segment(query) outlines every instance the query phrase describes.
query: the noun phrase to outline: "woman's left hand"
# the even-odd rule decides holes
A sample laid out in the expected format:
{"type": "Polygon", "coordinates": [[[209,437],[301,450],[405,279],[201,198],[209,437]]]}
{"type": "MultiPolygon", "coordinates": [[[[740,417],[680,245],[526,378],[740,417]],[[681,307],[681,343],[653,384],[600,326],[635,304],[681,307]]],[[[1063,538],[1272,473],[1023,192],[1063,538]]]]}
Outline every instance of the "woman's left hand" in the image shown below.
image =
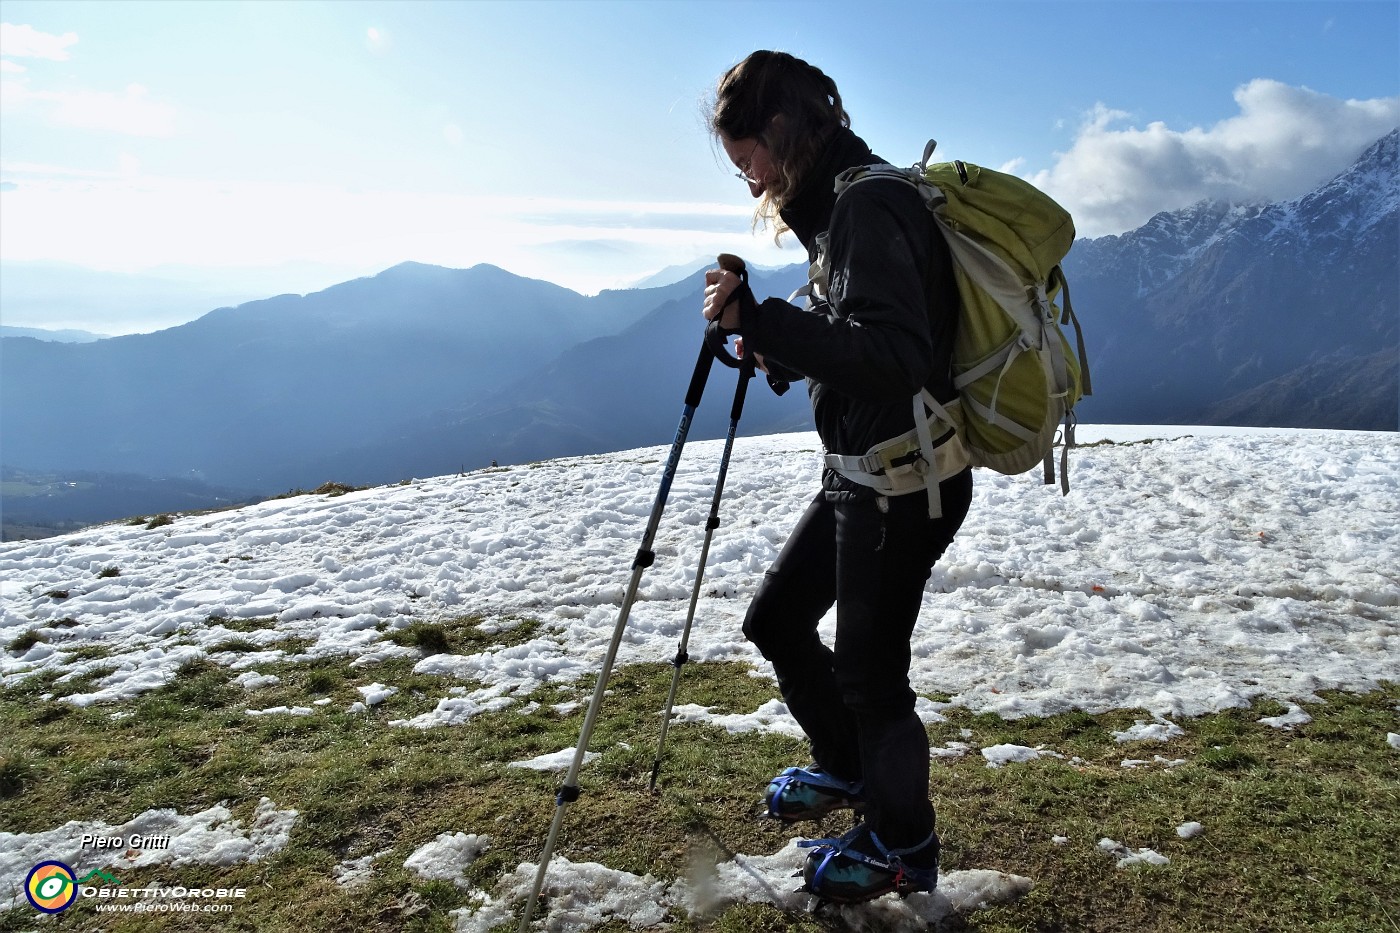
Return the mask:
{"type": "MultiPolygon", "coordinates": [[[[746,352],[743,339],[742,337],[735,337],[735,354],[740,360],[744,359],[746,352]]],[[[768,370],[765,364],[763,355],[755,353],[754,360],[756,368],[766,374],[768,370]]]]}

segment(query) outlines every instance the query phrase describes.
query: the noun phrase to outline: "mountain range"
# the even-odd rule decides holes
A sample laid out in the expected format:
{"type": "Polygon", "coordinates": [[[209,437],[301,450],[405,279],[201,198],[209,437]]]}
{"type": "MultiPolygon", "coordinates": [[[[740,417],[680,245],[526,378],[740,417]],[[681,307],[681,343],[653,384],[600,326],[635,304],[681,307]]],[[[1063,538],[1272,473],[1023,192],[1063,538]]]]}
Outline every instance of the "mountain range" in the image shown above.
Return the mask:
{"type": "MultiPolygon", "coordinates": [[[[666,285],[585,295],[484,265],[462,270],[408,263],[309,295],[286,295],[215,310],[187,324],[152,333],[74,344],[7,335],[1,342],[0,413],[6,470],[134,474],[196,480],[255,496],[335,482],[363,484],[653,444],[672,436],[699,346],[702,273],[666,285]]],[[[1400,130],[1381,138],[1344,173],[1302,198],[1268,205],[1201,204],[1156,216],[1140,229],[1118,236],[1077,240],[1064,263],[1076,311],[1085,328],[1095,391],[1078,410],[1085,422],[1255,425],[1393,430],[1400,426],[1400,130]]],[[[801,386],[778,398],[758,381],[750,388],[741,433],[755,434],[807,429],[812,425],[801,386]]],[[[730,371],[715,367],[691,436],[723,436],[734,384],[730,371]]],[[[786,295],[805,280],[804,266],[752,273],[755,293],[786,295]]],[[[42,525],[43,498],[5,496],[5,522],[20,517],[42,525]]]]}
{"type": "Polygon", "coordinates": [[[1141,228],[1123,235],[1076,242],[1064,264],[1081,318],[1090,329],[1095,394],[1080,410],[1085,421],[1396,430],[1400,419],[1400,131],[1393,131],[1370,147],[1347,171],[1306,196],[1280,203],[1238,206],[1205,202],[1181,211],[1159,214],[1141,228]]]}

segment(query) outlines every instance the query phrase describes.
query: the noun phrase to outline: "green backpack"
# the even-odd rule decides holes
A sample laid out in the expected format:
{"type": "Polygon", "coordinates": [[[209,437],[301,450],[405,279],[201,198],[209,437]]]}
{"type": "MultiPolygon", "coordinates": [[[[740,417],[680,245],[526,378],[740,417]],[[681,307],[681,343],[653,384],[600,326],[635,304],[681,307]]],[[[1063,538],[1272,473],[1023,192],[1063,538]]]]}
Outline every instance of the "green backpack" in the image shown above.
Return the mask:
{"type": "MultiPolygon", "coordinates": [[[[852,479],[896,496],[922,487],[929,491],[931,516],[940,514],[936,483],[971,463],[1014,476],[1042,462],[1046,484],[1054,482],[1054,450],[1060,425],[1064,423],[1061,488],[1068,493],[1067,454],[1074,441],[1074,405],[1092,390],[1083,339],[1060,264],[1076,237],[1071,216],[1055,201],[1021,178],[959,161],[928,164],[936,144],[930,140],[919,164],[907,170],[888,165],[856,167],[836,178],[837,195],[856,183],[879,178],[898,178],[918,188],[950,248],[961,303],[952,360],[953,380],[960,398],[944,407],[925,391],[914,398],[915,430],[877,446],[862,457],[827,456],[827,464],[852,479]],[[1071,346],[1060,326],[1074,324],[1077,347],[1071,346]]],[[[816,292],[825,285],[825,268],[815,268],[810,275],[816,292]]]]}

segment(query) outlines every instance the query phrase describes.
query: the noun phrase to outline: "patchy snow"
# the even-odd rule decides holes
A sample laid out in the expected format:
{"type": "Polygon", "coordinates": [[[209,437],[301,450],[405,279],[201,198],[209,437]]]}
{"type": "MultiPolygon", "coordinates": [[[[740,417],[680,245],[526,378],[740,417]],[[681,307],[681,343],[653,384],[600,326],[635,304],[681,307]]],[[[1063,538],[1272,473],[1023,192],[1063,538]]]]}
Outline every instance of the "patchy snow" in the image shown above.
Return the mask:
{"type": "Polygon", "coordinates": [[[376,682],[369,685],[356,687],[364,698],[364,705],[373,706],[381,703],[398,692],[398,688],[376,682]]]}
{"type": "Polygon", "coordinates": [[[998,768],[1010,763],[1023,763],[1033,761],[1043,757],[1064,758],[1064,756],[1054,752],[1048,751],[1041,747],[1033,748],[1011,744],[1001,744],[981,749],[981,753],[988,763],[987,768],[998,768]]]}
{"type": "Polygon", "coordinates": [[[263,709],[246,709],[246,715],[253,716],[285,715],[298,716],[309,716],[314,714],[315,710],[309,706],[296,706],[292,707],[282,705],[263,709]]]}
{"type": "MultiPolygon", "coordinates": [[[[525,761],[509,762],[508,767],[522,768],[545,771],[566,771],[571,765],[573,760],[577,753],[577,747],[564,749],[554,753],[547,753],[525,761]]],[[[586,751],[581,762],[585,765],[599,757],[599,753],[586,751]]]]}
{"type": "Polygon", "coordinates": [[[263,675],[252,671],[248,671],[233,678],[232,682],[249,691],[254,691],[280,683],[280,678],[275,675],[263,675]]]}
{"type": "Polygon", "coordinates": [[[1284,715],[1259,718],[1260,723],[1276,728],[1290,730],[1299,725],[1305,725],[1312,722],[1312,717],[1296,704],[1288,704],[1288,710],[1284,715]]]}
{"type": "Polygon", "coordinates": [[[964,757],[973,747],[967,743],[958,741],[951,741],[940,747],[934,747],[930,749],[930,757],[952,759],[964,757]]]}
{"type": "Polygon", "coordinates": [[[714,714],[710,708],[691,704],[678,704],[673,709],[675,722],[704,723],[724,729],[732,734],[738,734],[757,731],[781,734],[800,739],[804,739],[804,733],[781,700],[775,699],[762,704],[750,714],[714,714]]]}
{"type": "Polygon", "coordinates": [[[1154,721],[1137,720],[1134,726],[1124,731],[1116,731],[1112,733],[1116,741],[1120,742],[1141,741],[1152,741],[1165,742],[1177,737],[1184,736],[1186,732],[1175,724],[1167,720],[1160,718],[1154,721]]]}
{"type": "Polygon", "coordinates": [[[1125,845],[1109,838],[1103,838],[1098,842],[1098,847],[1107,854],[1117,858],[1117,868],[1126,868],[1140,865],[1161,866],[1169,864],[1170,860],[1166,857],[1149,848],[1131,849],[1125,845]]]}
{"type": "MultiPolygon", "coordinates": [[[[1113,440],[1072,454],[1069,497],[1035,479],[979,472],[972,514],[930,579],[912,645],[911,679],[926,723],[954,707],[1011,717],[1129,709],[1145,717],[1116,736],[1122,742],[1165,742],[1182,731],[1173,721],[1272,698],[1290,710],[1273,725],[1296,726],[1298,705],[1329,689],[1368,690],[1394,677],[1400,650],[1400,437],[1389,433],[1080,426],[1080,441],[1113,440]]],[[[266,665],[341,657],[363,675],[354,709],[367,715],[397,687],[375,678],[376,664],[420,653],[389,638],[412,622],[478,615],[485,633],[538,622],[517,645],[418,659],[414,673],[441,682],[434,709],[385,728],[453,729],[488,711],[537,709],[536,688],[573,682],[599,671],[658,483],[664,446],[429,479],[333,497],[306,495],[220,513],[181,517],[161,528],[113,524],[40,541],[0,543],[0,684],[51,674],[64,701],[83,706],[121,702],[170,682],[182,665],[202,658],[230,669],[249,697],[248,715],[320,717],[336,707],[306,700],[265,708],[255,697],[278,681],[266,665]],[[84,693],[65,695],[63,678],[94,677],[84,693]]],[[[741,634],[747,603],[819,481],[819,444],[813,433],[738,439],[688,650],[692,662],[738,661],[771,681],[772,671],[741,634]]],[[[738,855],[702,876],[669,882],[556,858],[549,870],[548,929],[586,930],[613,916],[640,930],[670,910],[704,913],[742,899],[794,905],[792,873],[802,862],[795,843],[774,854],[738,855]]],[[[722,441],[687,446],[616,663],[671,663],[685,621],[722,441]]],[[[128,823],[167,825],[183,841],[160,857],[216,865],[263,858],[284,844],[297,816],[265,802],[246,831],[219,806],[185,817],[153,810],[128,823]]],[[[921,930],[940,915],[1019,898],[1032,882],[988,870],[946,872],[937,892],[841,911],[850,929],[921,930]]],[[[0,879],[14,890],[38,857],[70,857],[86,870],[100,862],[73,850],[75,823],[31,835],[0,834],[0,879]]],[[[675,723],[797,735],[796,725],[776,697],[751,711],[725,712],[686,702],[684,677],[675,723]]],[[[473,907],[457,913],[458,930],[485,930],[520,906],[537,868],[525,862],[493,892],[471,891],[473,907]]],[[[436,849],[418,850],[416,864],[460,878],[471,826],[436,849]]],[[[981,751],[990,766],[1007,767],[1058,751],[998,745],[981,751]]],[[[1107,840],[1119,864],[1160,864],[1161,855],[1107,840]]],[[[340,884],[359,883],[377,856],[363,856],[336,867],[340,884]]],[[[563,770],[575,752],[567,749],[512,766],[563,770]]],[[[973,734],[967,731],[933,756],[971,755],[973,734]]],[[[1180,762],[1138,754],[1123,765],[1171,767],[1180,762]]],[[[1375,738],[1400,747],[1394,731],[1375,738]]]]}
{"type": "MultiPolygon", "coordinates": [[[[556,855],[550,862],[542,894],[545,908],[536,914],[538,924],[552,933],[580,933],[611,919],[622,919],[635,930],[659,926],[672,908],[682,914],[705,916],[743,902],[768,903],[787,910],[806,911],[813,905],[811,896],[797,890],[801,883],[792,876],[801,869],[807,853],[793,840],[772,856],[739,855],[692,877],[668,883],[648,875],[639,876],[593,863],[577,863],[556,855]]],[[[911,933],[928,930],[931,924],[954,912],[970,912],[988,906],[1016,901],[1031,889],[1031,879],[990,870],[968,870],[942,873],[936,892],[915,894],[903,899],[892,897],[853,907],[828,907],[830,914],[839,915],[840,928],[857,933],[911,933]]],[[[512,917],[507,905],[524,901],[533,885],[538,866],[525,862],[505,881],[503,899],[482,896],[482,907],[458,912],[457,933],[483,933],[512,917]]]]}
{"type": "Polygon", "coordinates": [[[461,832],[440,834],[435,840],[415,850],[404,862],[404,867],[426,880],[447,880],[462,888],[470,887],[462,876],[466,869],[489,847],[490,837],[461,832]]]}
{"type": "Polygon", "coordinates": [[[1176,834],[1183,839],[1189,839],[1197,837],[1205,830],[1201,822],[1189,821],[1179,825],[1176,829],[1176,834]]]}
{"type": "Polygon", "coordinates": [[[332,870],[332,876],[339,885],[346,888],[356,888],[368,883],[374,876],[373,863],[385,855],[391,850],[383,850],[359,858],[346,860],[337,864],[332,870]]]}
{"type": "Polygon", "coordinates": [[[1121,767],[1128,769],[1132,769],[1152,765],[1159,765],[1168,769],[1180,766],[1186,763],[1187,759],[1168,759],[1160,755],[1155,755],[1152,760],[1140,759],[1124,759],[1121,763],[1121,767]]]}

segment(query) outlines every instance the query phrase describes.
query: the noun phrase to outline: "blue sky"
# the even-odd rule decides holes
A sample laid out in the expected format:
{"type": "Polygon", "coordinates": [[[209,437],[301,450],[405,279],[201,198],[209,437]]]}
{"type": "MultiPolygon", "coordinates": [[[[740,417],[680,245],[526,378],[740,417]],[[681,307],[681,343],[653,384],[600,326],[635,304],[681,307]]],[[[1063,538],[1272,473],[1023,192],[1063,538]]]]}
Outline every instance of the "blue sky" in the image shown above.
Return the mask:
{"type": "MultiPolygon", "coordinates": [[[[1279,199],[1304,193],[1343,169],[1370,142],[1400,123],[1400,2],[868,2],[858,15],[848,2],[288,2],[7,0],[0,10],[0,261],[8,272],[60,264],[188,282],[192,294],[249,298],[282,291],[310,291],[409,259],[463,268],[482,261],[591,293],[726,250],[768,265],[802,258],[750,229],[751,201],[703,130],[703,100],[719,74],[754,48],[779,48],[807,58],[837,80],[858,132],[889,160],[909,165],[934,136],[942,154],[1016,172],[1039,183],[1073,210],[1082,235],[1115,234],[1201,198],[1279,199]]],[[[33,302],[0,275],[0,317],[8,324],[124,332],[177,323],[108,308],[100,318],[33,302]]]]}

